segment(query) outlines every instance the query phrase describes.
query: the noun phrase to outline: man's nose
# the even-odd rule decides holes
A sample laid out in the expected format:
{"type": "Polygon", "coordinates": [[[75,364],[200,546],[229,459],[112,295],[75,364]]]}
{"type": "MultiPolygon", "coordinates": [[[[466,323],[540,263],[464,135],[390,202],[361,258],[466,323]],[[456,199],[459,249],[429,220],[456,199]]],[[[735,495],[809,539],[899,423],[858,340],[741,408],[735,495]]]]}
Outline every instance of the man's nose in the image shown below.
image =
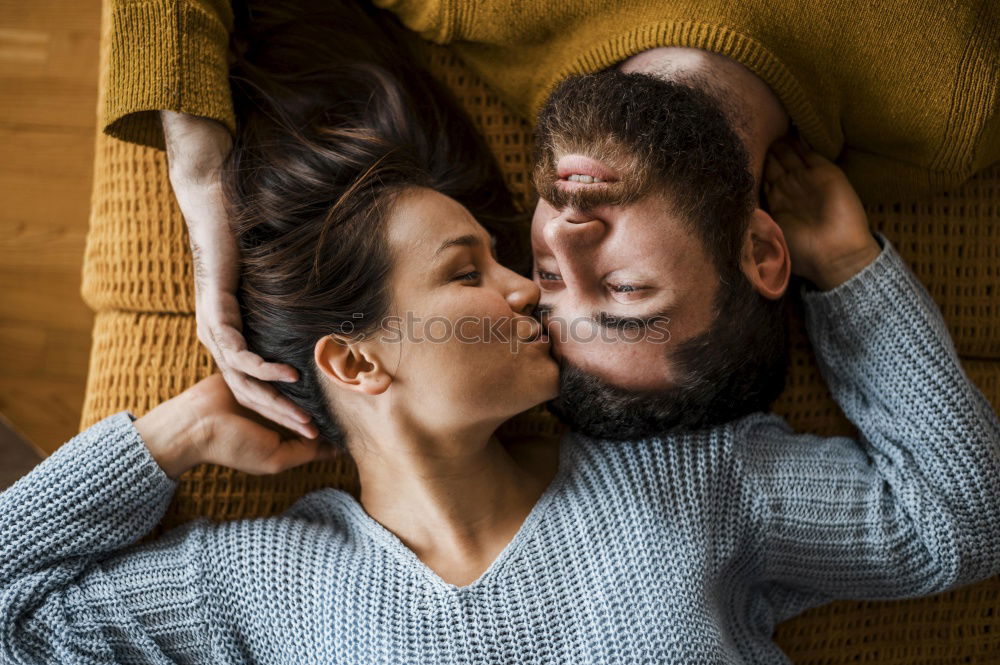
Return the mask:
{"type": "Polygon", "coordinates": [[[564,282],[571,283],[580,279],[583,266],[589,265],[593,252],[603,239],[606,232],[606,226],[603,221],[574,211],[565,211],[547,222],[543,229],[543,236],[557,263],[564,282]]]}

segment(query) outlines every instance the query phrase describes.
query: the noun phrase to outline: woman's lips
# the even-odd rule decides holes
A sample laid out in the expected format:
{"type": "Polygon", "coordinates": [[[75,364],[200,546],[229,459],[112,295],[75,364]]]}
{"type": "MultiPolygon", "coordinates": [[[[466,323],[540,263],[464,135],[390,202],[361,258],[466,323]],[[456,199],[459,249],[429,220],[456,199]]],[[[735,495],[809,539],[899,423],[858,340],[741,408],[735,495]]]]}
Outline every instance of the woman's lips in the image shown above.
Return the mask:
{"type": "MultiPolygon", "coordinates": [[[[519,322],[528,326],[527,335],[523,337],[518,335],[521,343],[533,344],[538,343],[546,344],[549,340],[547,333],[544,328],[538,320],[530,317],[519,322]]],[[[516,333],[520,333],[522,330],[516,330],[516,333]]]]}

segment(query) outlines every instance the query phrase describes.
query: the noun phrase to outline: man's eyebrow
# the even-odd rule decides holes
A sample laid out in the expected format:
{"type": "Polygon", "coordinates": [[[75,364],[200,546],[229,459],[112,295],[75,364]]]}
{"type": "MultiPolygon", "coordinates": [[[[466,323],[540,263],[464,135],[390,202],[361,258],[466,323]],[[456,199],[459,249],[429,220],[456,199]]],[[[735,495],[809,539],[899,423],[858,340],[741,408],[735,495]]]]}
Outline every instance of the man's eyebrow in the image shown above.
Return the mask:
{"type": "Polygon", "coordinates": [[[674,306],[668,306],[662,310],[646,317],[633,317],[616,315],[601,311],[594,314],[591,318],[591,320],[601,326],[612,330],[629,329],[636,329],[643,330],[647,329],[657,322],[669,322],[671,319],[676,309],[674,306]]]}
{"type": "Polygon", "coordinates": [[[536,305],[533,315],[538,316],[550,315],[553,310],[553,306],[540,303],[536,305]]]}
{"type": "Polygon", "coordinates": [[[467,234],[461,236],[455,237],[447,240],[436,250],[435,255],[438,255],[449,247],[457,246],[472,247],[478,246],[482,240],[479,236],[472,234],[467,234]]]}
{"type": "MultiPolygon", "coordinates": [[[[645,317],[634,317],[615,315],[602,311],[598,312],[591,316],[591,321],[608,329],[618,330],[623,328],[640,329],[647,329],[657,322],[668,322],[674,317],[677,307],[671,304],[660,311],[645,317]]],[[[534,314],[539,317],[552,315],[553,306],[540,304],[535,307],[534,314]]]]}

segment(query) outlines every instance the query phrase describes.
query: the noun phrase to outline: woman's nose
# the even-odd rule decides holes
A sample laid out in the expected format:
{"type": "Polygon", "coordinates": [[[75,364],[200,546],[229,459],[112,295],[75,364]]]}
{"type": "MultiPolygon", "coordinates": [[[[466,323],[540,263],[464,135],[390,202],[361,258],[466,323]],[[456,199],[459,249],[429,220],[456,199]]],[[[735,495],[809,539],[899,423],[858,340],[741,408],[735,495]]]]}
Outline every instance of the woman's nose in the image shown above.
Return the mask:
{"type": "Polygon", "coordinates": [[[538,303],[540,296],[540,289],[533,281],[511,271],[512,279],[512,284],[507,295],[507,300],[513,312],[523,314],[531,314],[538,303]]]}

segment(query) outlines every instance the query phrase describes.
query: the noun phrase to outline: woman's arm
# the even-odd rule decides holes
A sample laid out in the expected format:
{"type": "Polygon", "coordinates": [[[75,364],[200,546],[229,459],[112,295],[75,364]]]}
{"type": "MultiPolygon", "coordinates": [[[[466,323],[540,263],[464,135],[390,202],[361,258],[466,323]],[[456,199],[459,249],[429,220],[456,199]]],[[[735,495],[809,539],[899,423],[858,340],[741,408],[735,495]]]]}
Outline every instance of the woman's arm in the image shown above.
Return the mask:
{"type": "Polygon", "coordinates": [[[1000,426],[992,406],[963,372],[937,307],[886,240],[882,255],[860,274],[830,292],[811,292],[805,296],[808,329],[824,377],[848,418],[858,427],[861,439],[795,434],[777,415],[752,425],[738,453],[754,497],[753,518],[761,538],[762,579],[800,593],[817,594],[817,602],[832,598],[879,599],[918,597],[977,582],[1000,573],[1000,426]]]}
{"type": "Polygon", "coordinates": [[[203,559],[203,552],[219,527],[203,519],[183,525],[151,543],[131,547],[160,521],[177,486],[175,479],[187,469],[204,462],[221,463],[253,474],[275,473],[334,452],[311,442],[280,437],[236,404],[220,375],[212,375],[133,422],[133,415],[125,410],[102,420],[70,440],[0,496],[0,663],[224,662],[213,640],[222,634],[215,624],[217,599],[206,582],[224,562],[203,559]]]}
{"type": "Polygon", "coordinates": [[[0,495],[0,663],[121,662],[127,652],[139,662],[207,661],[210,627],[198,581],[203,572],[197,549],[203,524],[192,524],[155,558],[145,559],[124,577],[104,568],[102,560],[136,542],[159,522],[177,486],[174,479],[191,461],[189,446],[199,428],[188,410],[177,408],[179,400],[167,410],[153,411],[142,418],[142,436],[128,411],[113,414],[80,433],[0,495]],[[145,586],[145,593],[127,593],[145,586]],[[149,448],[142,437],[149,436],[149,448]]]}
{"type": "Polygon", "coordinates": [[[810,279],[826,290],[803,289],[807,329],[823,375],[835,399],[860,432],[860,441],[796,434],[777,416],[749,420],[746,439],[736,450],[754,498],[752,517],[761,540],[761,578],[769,583],[775,606],[791,600],[777,588],[812,595],[815,602],[836,598],[877,599],[917,597],[973,583],[1000,573],[1000,424],[991,405],[964,372],[943,320],[932,298],[883,236],[877,258],[854,261],[866,243],[867,221],[843,174],[827,161],[804,152],[805,164],[790,150],[769,167],[773,213],[788,235],[792,251],[812,272],[810,279]]]}

